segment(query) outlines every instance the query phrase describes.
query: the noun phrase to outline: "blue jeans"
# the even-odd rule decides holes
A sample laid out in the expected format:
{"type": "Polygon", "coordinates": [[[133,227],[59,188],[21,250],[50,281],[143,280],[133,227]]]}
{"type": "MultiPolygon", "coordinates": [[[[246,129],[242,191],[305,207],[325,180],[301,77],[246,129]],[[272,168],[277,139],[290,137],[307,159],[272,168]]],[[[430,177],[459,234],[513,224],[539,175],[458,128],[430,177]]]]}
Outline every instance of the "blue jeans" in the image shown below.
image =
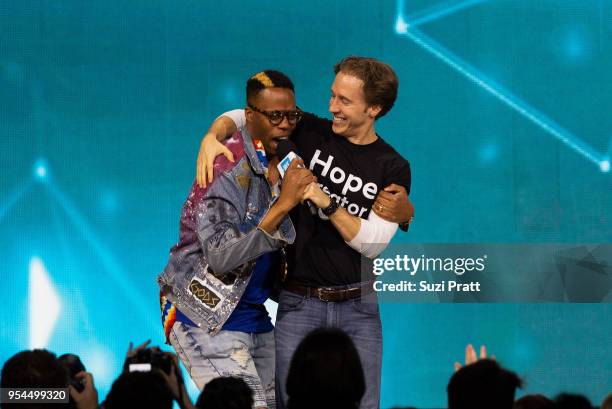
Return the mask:
{"type": "Polygon", "coordinates": [[[366,386],[366,391],[360,405],[360,409],[378,409],[380,400],[380,388],[382,357],[382,329],[377,298],[375,292],[357,299],[340,302],[325,302],[318,299],[303,296],[284,290],[280,292],[275,331],[276,355],[276,388],[277,408],[284,409],[287,403],[286,386],[286,381],[292,356],[301,340],[311,331],[320,327],[333,327],[341,329],[349,335],[354,343],[359,353],[365,376],[366,386]]]}
{"type": "Polygon", "coordinates": [[[200,390],[212,379],[222,376],[235,376],[243,379],[254,392],[254,408],[264,407],[270,409],[275,408],[274,353],[274,338],[272,331],[258,334],[223,330],[212,336],[199,327],[189,326],[176,321],[170,333],[170,341],[176,352],[200,390]]]}

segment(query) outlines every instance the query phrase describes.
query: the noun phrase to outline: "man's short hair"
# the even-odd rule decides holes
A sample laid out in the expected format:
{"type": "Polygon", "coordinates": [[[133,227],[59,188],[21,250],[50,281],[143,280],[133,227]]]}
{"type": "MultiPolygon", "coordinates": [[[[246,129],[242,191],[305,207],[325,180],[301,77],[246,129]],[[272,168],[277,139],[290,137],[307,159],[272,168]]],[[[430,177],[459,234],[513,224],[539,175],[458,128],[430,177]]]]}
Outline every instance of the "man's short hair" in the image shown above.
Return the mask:
{"type": "Polygon", "coordinates": [[[350,56],[343,59],[334,66],[334,74],[341,72],[349,74],[362,80],[364,84],[363,87],[366,103],[370,106],[379,105],[381,110],[375,119],[383,117],[393,106],[397,97],[399,82],[397,75],[389,65],[377,60],[373,58],[354,56],[350,56]]]}
{"type": "Polygon", "coordinates": [[[514,373],[503,368],[495,361],[490,359],[483,359],[463,367],[452,376],[447,387],[449,409],[512,409],[516,390],[522,383],[521,379],[514,373]]]}
{"type": "Polygon", "coordinates": [[[253,75],[247,80],[246,89],[247,102],[251,102],[263,89],[276,87],[289,89],[294,93],[294,85],[287,75],[279,71],[273,70],[264,70],[253,75]]]}
{"type": "Polygon", "coordinates": [[[148,372],[124,372],[115,380],[107,397],[104,406],[107,409],[120,409],[132,407],[139,407],[153,409],[172,409],[173,403],[173,397],[169,386],[161,374],[155,371],[148,372]]]}
{"type": "MultiPolygon", "coordinates": [[[[3,388],[67,388],[69,384],[69,377],[68,373],[64,367],[59,361],[54,353],[43,349],[36,349],[23,351],[16,354],[6,361],[2,369],[0,385],[3,388]]],[[[42,407],[40,403],[9,404],[3,403],[1,408],[5,408],[13,407],[21,409],[37,408],[42,407]]],[[[64,405],[58,404],[53,404],[58,408],[64,407],[64,405]]]]}

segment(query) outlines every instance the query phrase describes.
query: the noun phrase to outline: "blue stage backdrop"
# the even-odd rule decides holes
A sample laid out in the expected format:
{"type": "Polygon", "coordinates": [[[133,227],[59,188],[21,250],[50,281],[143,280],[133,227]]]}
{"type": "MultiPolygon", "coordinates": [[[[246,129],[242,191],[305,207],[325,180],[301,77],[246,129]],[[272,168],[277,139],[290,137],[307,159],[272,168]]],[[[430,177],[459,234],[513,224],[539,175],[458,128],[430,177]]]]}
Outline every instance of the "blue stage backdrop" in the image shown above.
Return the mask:
{"type": "MultiPolygon", "coordinates": [[[[612,3],[603,0],[397,1],[142,1],[123,2],[41,1],[0,1],[0,226],[2,299],[5,307],[0,310],[0,362],[22,349],[44,346],[58,353],[77,352],[94,375],[102,398],[117,375],[129,341],[163,343],[155,278],[164,266],[171,246],[177,241],[179,212],[194,177],[196,155],[201,136],[213,118],[225,110],[244,106],[244,84],[250,73],[269,68],[281,69],[295,80],[298,105],[325,117],[334,63],[347,54],[374,56],[393,65],[401,80],[397,106],[377,125],[378,132],[411,162],[413,174],[412,197],[417,213],[409,233],[397,233],[395,243],[446,242],[600,243],[612,239],[612,174],[609,159],[612,153],[612,3]]],[[[612,307],[606,304],[383,305],[384,351],[382,406],[444,407],[446,384],[467,343],[486,344],[502,364],[518,372],[527,381],[523,393],[582,392],[598,403],[612,386],[612,307]]]]}

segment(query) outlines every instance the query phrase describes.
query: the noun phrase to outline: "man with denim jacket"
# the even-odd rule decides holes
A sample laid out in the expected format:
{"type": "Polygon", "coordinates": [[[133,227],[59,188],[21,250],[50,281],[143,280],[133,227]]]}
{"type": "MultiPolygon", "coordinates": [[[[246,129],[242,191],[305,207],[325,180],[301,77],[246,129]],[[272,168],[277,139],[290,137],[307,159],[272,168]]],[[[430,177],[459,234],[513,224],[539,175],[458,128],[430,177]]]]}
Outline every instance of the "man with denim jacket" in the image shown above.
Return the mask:
{"type": "Polygon", "coordinates": [[[271,320],[263,304],[270,295],[275,276],[285,266],[279,255],[279,249],[295,240],[295,231],[287,213],[302,200],[305,188],[315,180],[311,172],[295,161],[288,167],[279,190],[280,177],[277,167],[276,149],[280,140],[288,137],[301,117],[301,112],[296,109],[293,84],[283,73],[267,70],[252,76],[247,82],[247,127],[226,140],[225,146],[234,154],[234,163],[220,157],[215,163],[215,181],[203,189],[194,183],[183,207],[180,222],[180,240],[171,250],[168,264],[158,279],[161,291],[162,319],[168,342],[173,346],[200,390],[209,381],[218,376],[239,376],[254,390],[255,408],[274,408],[274,340],[271,320]]]}

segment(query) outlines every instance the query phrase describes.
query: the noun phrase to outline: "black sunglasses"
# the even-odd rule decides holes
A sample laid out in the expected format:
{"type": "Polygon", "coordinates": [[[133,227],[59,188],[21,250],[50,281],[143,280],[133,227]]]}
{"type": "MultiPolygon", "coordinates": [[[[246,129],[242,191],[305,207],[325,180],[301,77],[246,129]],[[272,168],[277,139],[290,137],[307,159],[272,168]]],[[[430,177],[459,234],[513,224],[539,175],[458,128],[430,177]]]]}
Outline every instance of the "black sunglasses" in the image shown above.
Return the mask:
{"type": "Polygon", "coordinates": [[[280,124],[283,120],[283,118],[287,118],[287,120],[292,126],[298,122],[302,119],[303,113],[298,107],[296,110],[282,111],[274,110],[276,111],[268,111],[262,110],[248,103],[248,107],[254,111],[266,116],[270,123],[275,126],[280,124]]]}

